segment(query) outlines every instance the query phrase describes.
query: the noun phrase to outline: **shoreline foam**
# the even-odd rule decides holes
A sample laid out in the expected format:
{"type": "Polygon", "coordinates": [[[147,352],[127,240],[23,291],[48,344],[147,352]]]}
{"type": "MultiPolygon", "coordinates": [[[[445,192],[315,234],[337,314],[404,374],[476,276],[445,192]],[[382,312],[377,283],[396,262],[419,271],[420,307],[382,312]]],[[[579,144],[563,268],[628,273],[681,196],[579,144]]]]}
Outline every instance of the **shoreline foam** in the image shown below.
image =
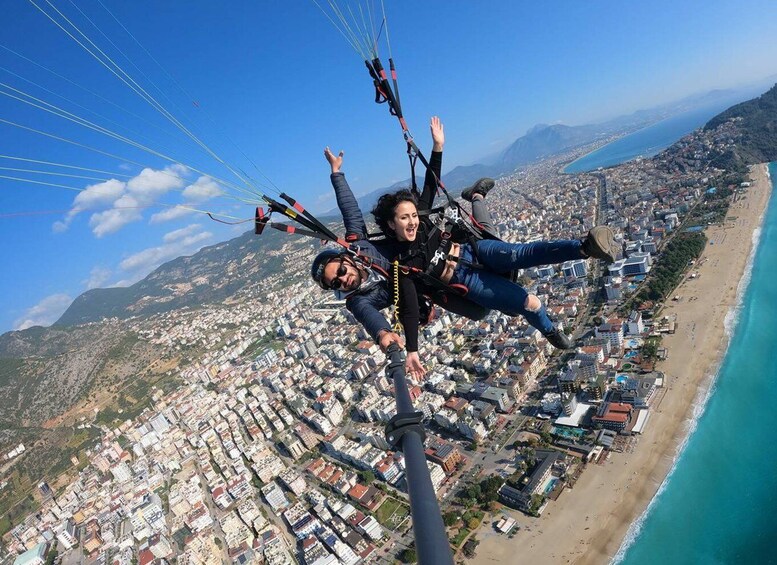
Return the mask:
{"type": "Polygon", "coordinates": [[[669,376],[667,394],[653,410],[651,423],[633,453],[614,454],[605,465],[587,469],[574,489],[565,491],[540,519],[529,518],[517,512],[510,512],[523,527],[513,541],[481,529],[482,542],[473,563],[508,562],[511,555],[521,554],[523,560],[540,563],[601,563],[622,559],[674,470],[715,388],[716,379],[733,335],[750,278],[772,187],[767,164],[751,168],[753,183],[749,191],[731,207],[728,213],[745,222],[708,228],[711,238],[732,237],[728,245],[707,246],[703,255],[709,260],[698,269],[701,278],[681,282],[682,293],[710,296],[719,291],[721,299],[716,303],[697,301],[666,304],[664,310],[678,314],[678,333],[663,340],[671,356],[658,368],[669,376]],[[745,244],[750,248],[745,262],[736,260],[743,254],[745,244]],[[721,267],[713,273],[712,268],[722,261],[721,267]],[[699,336],[698,344],[695,335],[697,323],[699,336]]]}

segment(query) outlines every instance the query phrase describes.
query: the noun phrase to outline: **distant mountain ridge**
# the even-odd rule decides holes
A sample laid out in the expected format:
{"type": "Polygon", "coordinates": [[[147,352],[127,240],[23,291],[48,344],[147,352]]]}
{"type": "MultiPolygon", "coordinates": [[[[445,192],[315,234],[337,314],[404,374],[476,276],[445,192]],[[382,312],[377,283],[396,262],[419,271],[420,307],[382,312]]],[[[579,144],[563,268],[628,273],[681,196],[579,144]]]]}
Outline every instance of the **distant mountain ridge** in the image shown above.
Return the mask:
{"type": "MultiPolygon", "coordinates": [[[[746,92],[748,96],[755,95],[757,86],[742,90],[720,89],[686,97],[680,100],[649,109],[641,110],[600,123],[575,126],[560,124],[537,124],[528,129],[526,133],[507,146],[491,164],[478,163],[464,166],[458,166],[443,175],[442,180],[451,192],[456,193],[480,178],[487,176],[496,178],[513,172],[518,168],[571,149],[616,135],[624,135],[676,114],[707,105],[741,99],[746,92]]],[[[409,178],[389,186],[377,189],[358,198],[359,205],[366,214],[370,211],[381,194],[411,185],[409,178]]],[[[326,215],[339,216],[339,211],[335,208],[326,212],[326,215]]],[[[422,182],[422,178],[417,178],[417,182],[422,182]]]]}
{"type": "Polygon", "coordinates": [[[113,317],[147,316],[188,306],[193,307],[220,302],[233,296],[244,289],[261,283],[264,276],[281,271],[284,258],[277,250],[285,244],[297,246],[310,245],[306,238],[294,239],[292,243],[289,237],[272,230],[268,230],[260,237],[248,232],[234,239],[204,248],[192,256],[180,257],[162,265],[142,280],[130,286],[90,290],[78,296],[55,324],[61,326],[76,325],[113,317]]]}

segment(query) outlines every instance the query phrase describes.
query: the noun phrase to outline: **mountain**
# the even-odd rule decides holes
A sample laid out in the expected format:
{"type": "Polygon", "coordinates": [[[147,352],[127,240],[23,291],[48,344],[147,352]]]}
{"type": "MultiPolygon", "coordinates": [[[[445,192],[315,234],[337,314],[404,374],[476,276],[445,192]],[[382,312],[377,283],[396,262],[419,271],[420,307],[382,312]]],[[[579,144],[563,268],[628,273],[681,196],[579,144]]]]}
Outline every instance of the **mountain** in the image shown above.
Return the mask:
{"type": "Polygon", "coordinates": [[[89,394],[105,394],[115,383],[121,383],[131,376],[140,379],[143,368],[164,353],[164,349],[140,340],[119,322],[114,320],[74,327],[36,327],[20,331],[8,332],[0,336],[0,394],[4,400],[0,405],[0,427],[12,423],[16,426],[40,426],[46,421],[61,414],[89,394]]]}
{"type": "Polygon", "coordinates": [[[741,134],[741,138],[737,140],[736,147],[732,149],[721,157],[726,164],[730,158],[742,165],[769,162],[777,160],[777,83],[766,92],[757,98],[735,105],[714,117],[705,126],[705,130],[713,130],[723,123],[734,120],[741,134]]]}
{"type": "Polygon", "coordinates": [[[310,244],[307,238],[293,238],[268,228],[259,238],[251,231],[234,239],[204,248],[192,256],[180,257],[162,265],[142,280],[128,287],[89,290],[78,297],[54,325],[69,326],[114,317],[123,319],[133,316],[144,316],[185,307],[197,307],[203,304],[219,303],[243,291],[261,284],[262,278],[282,271],[284,260],[289,251],[285,246],[297,247],[310,244]]]}
{"type": "Polygon", "coordinates": [[[560,124],[548,126],[537,125],[530,129],[527,134],[519,138],[504,151],[499,165],[502,172],[510,172],[516,168],[598,139],[607,136],[606,128],[594,125],[580,126],[568,126],[560,124]]]}

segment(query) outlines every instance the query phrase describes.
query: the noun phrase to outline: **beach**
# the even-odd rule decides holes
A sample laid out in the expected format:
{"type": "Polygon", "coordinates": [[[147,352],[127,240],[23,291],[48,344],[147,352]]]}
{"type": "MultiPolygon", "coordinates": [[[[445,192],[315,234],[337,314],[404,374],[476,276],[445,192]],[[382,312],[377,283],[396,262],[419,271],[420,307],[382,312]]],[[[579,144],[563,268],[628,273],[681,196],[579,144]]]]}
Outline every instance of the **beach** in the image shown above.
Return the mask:
{"type": "Polygon", "coordinates": [[[727,343],[726,317],[736,304],[739,284],[745,272],[753,243],[753,233],[760,226],[771,190],[766,164],[751,167],[752,185],[732,203],[724,225],[707,227],[708,244],[702,257],[692,271],[698,277],[685,279],[675,292],[681,300],[668,302],[660,314],[678,317],[676,334],[665,336],[662,345],[668,349],[668,358],[657,365],[657,369],[666,373],[665,391],[661,391],[652,407],[648,426],[632,452],[612,453],[604,464],[589,465],[573,489],[566,489],[557,501],[550,503],[542,517],[534,519],[516,511],[510,511],[522,528],[512,539],[496,534],[490,524],[481,528],[478,538],[482,540],[473,563],[479,564],[520,562],[595,564],[608,563],[617,552],[632,523],[643,513],[671,469],[679,448],[686,439],[695,410],[704,398],[725,351],[727,343]]]}

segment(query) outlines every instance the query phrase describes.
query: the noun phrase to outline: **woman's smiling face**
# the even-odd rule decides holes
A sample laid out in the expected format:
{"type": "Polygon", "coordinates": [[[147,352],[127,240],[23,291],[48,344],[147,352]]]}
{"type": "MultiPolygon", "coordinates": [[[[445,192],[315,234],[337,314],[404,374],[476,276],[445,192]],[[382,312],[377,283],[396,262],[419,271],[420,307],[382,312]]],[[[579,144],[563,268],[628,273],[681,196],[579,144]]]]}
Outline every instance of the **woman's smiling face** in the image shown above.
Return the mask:
{"type": "Polygon", "coordinates": [[[393,220],[388,220],[388,225],[395,232],[396,236],[399,241],[414,241],[417,236],[417,230],[419,223],[419,219],[416,205],[412,202],[408,201],[402,201],[395,207],[393,220]]]}

